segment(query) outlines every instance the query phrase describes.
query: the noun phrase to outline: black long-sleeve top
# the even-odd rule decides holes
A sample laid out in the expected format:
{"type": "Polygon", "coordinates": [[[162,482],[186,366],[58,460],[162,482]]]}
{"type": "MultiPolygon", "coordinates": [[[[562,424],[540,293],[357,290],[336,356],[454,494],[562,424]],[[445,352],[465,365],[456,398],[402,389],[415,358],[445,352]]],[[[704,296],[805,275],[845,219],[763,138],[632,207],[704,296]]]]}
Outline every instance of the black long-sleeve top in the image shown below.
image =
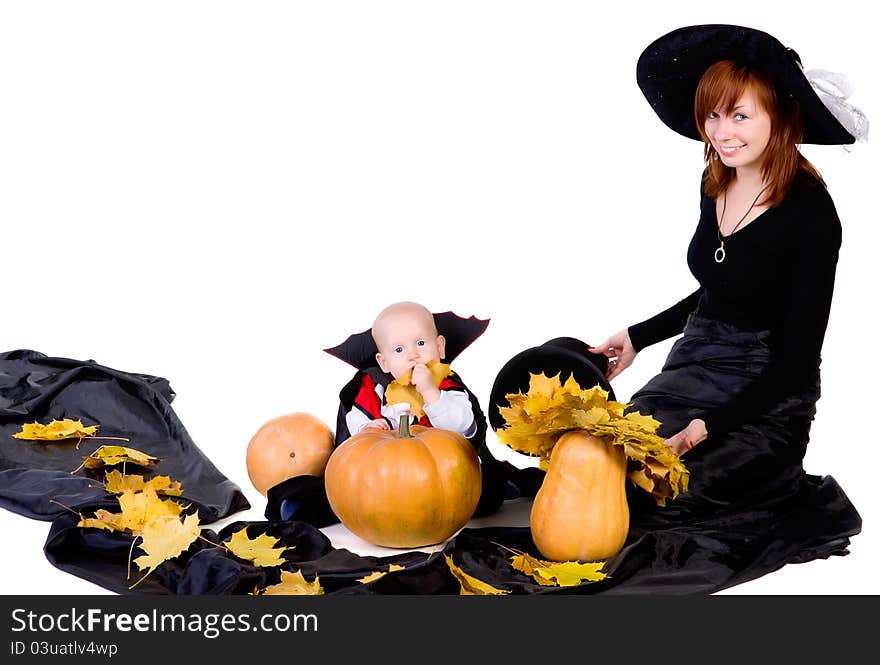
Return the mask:
{"type": "Polygon", "coordinates": [[[738,423],[746,422],[776,401],[805,387],[818,371],[821,349],[828,322],[841,237],[841,226],[832,200],[825,187],[811,175],[801,171],[781,204],[766,210],[750,223],[725,239],[726,256],[722,264],[715,261],[714,254],[719,245],[715,200],[701,192],[701,215],[687,253],[688,266],[701,287],[668,309],[647,320],[628,328],[635,351],[682,333],[689,314],[698,308],[701,315],[733,324],[743,329],[755,331],[768,330],[773,332],[774,351],[770,363],[759,379],[725,405],[706,414],[704,419],[710,434],[722,433],[738,423]]]}

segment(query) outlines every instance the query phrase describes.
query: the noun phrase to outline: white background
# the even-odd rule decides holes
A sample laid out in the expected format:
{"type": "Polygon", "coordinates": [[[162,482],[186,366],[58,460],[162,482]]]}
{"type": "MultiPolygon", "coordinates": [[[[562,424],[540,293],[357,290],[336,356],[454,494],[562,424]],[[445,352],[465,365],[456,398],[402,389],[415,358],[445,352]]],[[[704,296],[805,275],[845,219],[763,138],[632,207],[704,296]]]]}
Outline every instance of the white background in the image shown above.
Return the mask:
{"type": "MultiPolygon", "coordinates": [[[[734,23],[766,30],[799,52],[806,67],[845,72],[857,87],[851,101],[874,117],[878,113],[876,27],[853,6],[833,12],[826,3],[746,1],[731,3],[444,2],[4,2],[0,7],[0,209],[4,287],[1,350],[25,348],[168,378],[178,396],[172,405],[197,445],[246,493],[254,508],[232,519],[262,519],[266,501],[249,485],[244,454],[251,435],[268,419],[293,411],[311,412],[334,426],[339,389],[353,374],[350,367],[321,351],[368,327],[377,311],[394,300],[418,300],[432,309],[492,319],[488,330],[454,365],[485,406],[497,370],[516,352],[556,336],[573,335],[592,343],[677,301],[696,287],[684,257],[697,218],[701,146],[668,130],[652,112],[635,83],[636,58],[653,39],[684,24],[734,23]]],[[[853,148],[805,146],[804,151],[825,177],[845,228],[834,301],[823,353],[823,393],[805,462],[807,472],[836,477],[865,519],[848,556],[786,567],[729,593],[878,593],[875,391],[878,366],[874,340],[877,280],[876,150],[870,142],[853,148]]],[[[51,567],[41,550],[50,525],[0,510],[0,591],[11,594],[106,593],[103,589],[51,567]]],[[[672,340],[645,350],[613,386],[623,401],[659,369],[672,340]]],[[[376,553],[335,526],[328,531],[336,545],[376,553]]],[[[520,504],[507,507],[495,522],[527,523],[527,510],[520,504]]],[[[498,456],[529,463],[489,438],[498,456]]]]}

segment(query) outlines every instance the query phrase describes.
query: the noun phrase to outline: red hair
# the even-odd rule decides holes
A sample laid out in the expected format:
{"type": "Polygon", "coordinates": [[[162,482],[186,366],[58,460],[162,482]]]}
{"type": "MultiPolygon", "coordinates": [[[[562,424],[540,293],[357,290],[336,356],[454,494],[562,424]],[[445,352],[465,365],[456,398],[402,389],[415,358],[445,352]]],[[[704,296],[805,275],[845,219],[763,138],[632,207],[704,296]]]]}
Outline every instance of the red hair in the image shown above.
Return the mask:
{"type": "Polygon", "coordinates": [[[771,134],[763,155],[761,170],[763,180],[769,184],[762,203],[771,207],[778,205],[785,197],[796,175],[803,169],[825,185],[824,181],[818,171],[797,149],[803,138],[803,125],[797,100],[779,96],[772,80],[758,69],[729,60],[722,60],[710,66],[700,79],[696,92],[694,109],[696,126],[704,142],[704,156],[706,167],[704,190],[709,197],[716,198],[726,191],[736,171],[724,165],[705,133],[704,124],[710,112],[730,113],[742,95],[747,91],[753,94],[757,103],[769,114],[771,122],[771,134]]]}

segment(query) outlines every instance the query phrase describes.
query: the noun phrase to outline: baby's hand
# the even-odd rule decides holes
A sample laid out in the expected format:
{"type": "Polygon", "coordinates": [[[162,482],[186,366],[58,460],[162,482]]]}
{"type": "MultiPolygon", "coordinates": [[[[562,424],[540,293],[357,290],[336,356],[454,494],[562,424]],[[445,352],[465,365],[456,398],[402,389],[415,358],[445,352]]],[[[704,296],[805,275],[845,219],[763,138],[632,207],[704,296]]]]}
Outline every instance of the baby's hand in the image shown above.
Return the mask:
{"type": "Polygon", "coordinates": [[[364,425],[362,429],[376,429],[389,430],[390,427],[387,421],[383,418],[379,418],[368,422],[364,425]]]}
{"type": "Polygon", "coordinates": [[[440,396],[440,390],[435,386],[433,376],[431,372],[424,363],[419,363],[413,367],[411,381],[417,391],[421,394],[425,404],[428,405],[433,404],[440,396]]]}

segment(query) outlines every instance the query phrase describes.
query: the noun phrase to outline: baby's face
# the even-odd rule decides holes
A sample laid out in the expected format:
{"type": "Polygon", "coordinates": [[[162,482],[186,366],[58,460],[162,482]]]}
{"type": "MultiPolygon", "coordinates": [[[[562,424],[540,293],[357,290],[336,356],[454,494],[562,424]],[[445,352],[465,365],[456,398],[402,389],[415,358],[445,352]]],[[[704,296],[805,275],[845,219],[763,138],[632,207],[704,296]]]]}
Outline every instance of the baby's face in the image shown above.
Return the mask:
{"type": "Polygon", "coordinates": [[[385,372],[389,373],[396,379],[405,374],[417,364],[426,364],[432,361],[441,361],[445,355],[445,339],[438,335],[431,319],[417,313],[409,312],[397,312],[383,317],[373,328],[373,334],[378,350],[376,358],[380,368],[385,372]]]}

